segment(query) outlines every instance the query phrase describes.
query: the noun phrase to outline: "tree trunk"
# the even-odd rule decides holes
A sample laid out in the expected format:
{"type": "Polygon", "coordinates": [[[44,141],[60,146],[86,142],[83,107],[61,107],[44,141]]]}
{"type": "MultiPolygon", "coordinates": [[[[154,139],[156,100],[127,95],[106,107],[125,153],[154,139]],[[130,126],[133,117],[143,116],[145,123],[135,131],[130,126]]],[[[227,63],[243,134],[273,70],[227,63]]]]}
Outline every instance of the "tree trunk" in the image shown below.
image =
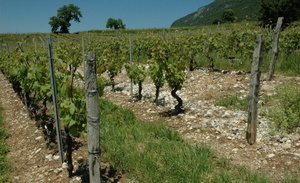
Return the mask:
{"type": "Polygon", "coordinates": [[[190,60],[189,71],[194,71],[195,67],[194,68],[195,62],[194,58],[193,58],[190,60]]]}
{"type": "Polygon", "coordinates": [[[138,90],[138,100],[141,100],[142,98],[142,82],[139,82],[138,85],[139,89],[138,90]]]}
{"type": "Polygon", "coordinates": [[[67,144],[66,152],[66,156],[68,167],[67,169],[69,174],[68,176],[71,177],[72,177],[73,172],[72,174],[74,168],[72,162],[72,151],[73,141],[68,128],[66,127],[65,126],[66,138],[66,146],[67,144]]]}
{"type": "Polygon", "coordinates": [[[183,112],[182,105],[183,107],[183,102],[181,98],[176,94],[177,90],[178,90],[176,86],[171,92],[171,95],[176,99],[178,103],[175,107],[175,115],[179,114],[183,112]]]}
{"type": "Polygon", "coordinates": [[[206,58],[209,59],[209,67],[212,72],[214,69],[214,62],[213,58],[208,55],[207,54],[206,58]]]}
{"type": "Polygon", "coordinates": [[[112,91],[115,92],[115,83],[113,75],[112,77],[111,75],[110,79],[112,87],[112,91]]]}
{"type": "Polygon", "coordinates": [[[154,101],[158,107],[159,104],[158,100],[159,96],[159,92],[160,88],[161,87],[157,86],[156,87],[155,100],[154,101]]]}
{"type": "Polygon", "coordinates": [[[47,106],[47,101],[45,98],[43,101],[42,117],[44,118],[46,116],[47,106]]]}

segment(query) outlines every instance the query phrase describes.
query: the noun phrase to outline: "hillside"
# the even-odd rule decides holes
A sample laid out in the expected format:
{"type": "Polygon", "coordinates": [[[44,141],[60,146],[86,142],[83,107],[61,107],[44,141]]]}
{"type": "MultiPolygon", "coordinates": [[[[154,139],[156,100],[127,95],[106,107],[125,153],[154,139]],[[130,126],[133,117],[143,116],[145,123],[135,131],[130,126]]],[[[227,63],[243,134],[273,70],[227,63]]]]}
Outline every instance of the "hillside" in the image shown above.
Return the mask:
{"type": "Polygon", "coordinates": [[[215,1],[206,6],[200,7],[197,11],[192,13],[177,20],[172,23],[171,27],[186,27],[204,25],[208,25],[212,24],[213,20],[220,19],[222,12],[226,9],[233,9],[238,19],[236,20],[239,22],[245,20],[247,16],[248,21],[249,20],[257,20],[258,11],[259,3],[260,0],[213,0],[215,1]]]}

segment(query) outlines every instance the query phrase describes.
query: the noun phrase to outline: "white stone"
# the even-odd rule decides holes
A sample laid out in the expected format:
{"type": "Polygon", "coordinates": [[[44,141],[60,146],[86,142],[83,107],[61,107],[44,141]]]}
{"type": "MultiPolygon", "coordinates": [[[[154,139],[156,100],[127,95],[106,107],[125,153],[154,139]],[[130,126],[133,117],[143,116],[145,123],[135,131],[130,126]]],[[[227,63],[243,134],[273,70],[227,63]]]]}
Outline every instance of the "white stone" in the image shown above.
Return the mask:
{"type": "Polygon", "coordinates": [[[213,115],[213,111],[212,110],[208,110],[206,114],[203,116],[208,117],[212,117],[213,115]]]}
{"type": "Polygon", "coordinates": [[[60,157],[58,155],[54,155],[53,158],[54,160],[58,160],[60,157]]]}
{"type": "Polygon", "coordinates": [[[40,148],[36,150],[35,153],[37,153],[41,151],[41,148],[40,148]]]}
{"type": "Polygon", "coordinates": [[[45,158],[49,160],[50,162],[52,159],[52,155],[50,153],[49,155],[45,155],[45,158]]]}
{"type": "Polygon", "coordinates": [[[273,152],[272,154],[268,154],[267,156],[268,158],[272,158],[276,156],[275,155],[273,152]]]}
{"type": "Polygon", "coordinates": [[[238,148],[234,148],[233,150],[232,148],[232,152],[236,154],[238,152],[238,148]]]}
{"type": "Polygon", "coordinates": [[[291,148],[291,144],[289,143],[284,143],[286,144],[282,144],[282,148],[285,149],[290,149],[291,148]]]}
{"type": "Polygon", "coordinates": [[[68,167],[68,165],[65,161],[62,165],[63,170],[64,169],[67,169],[68,167]]]}
{"type": "Polygon", "coordinates": [[[223,117],[228,118],[229,118],[235,113],[233,111],[229,110],[225,111],[225,112],[223,116],[223,117]]]}
{"type": "Polygon", "coordinates": [[[39,140],[42,139],[42,136],[39,136],[35,138],[35,140],[39,140]]]}

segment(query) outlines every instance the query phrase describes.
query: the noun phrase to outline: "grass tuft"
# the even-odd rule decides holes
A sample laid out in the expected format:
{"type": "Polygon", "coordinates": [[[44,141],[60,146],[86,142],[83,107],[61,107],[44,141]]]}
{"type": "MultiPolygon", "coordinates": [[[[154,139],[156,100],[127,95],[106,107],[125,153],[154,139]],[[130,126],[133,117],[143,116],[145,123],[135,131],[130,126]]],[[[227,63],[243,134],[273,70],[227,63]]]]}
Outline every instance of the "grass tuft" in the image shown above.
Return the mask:
{"type": "Polygon", "coordinates": [[[248,106],[248,97],[245,97],[239,94],[233,94],[235,95],[231,95],[220,98],[216,100],[214,104],[218,106],[222,106],[226,107],[230,109],[246,110],[247,110],[248,106]]]}

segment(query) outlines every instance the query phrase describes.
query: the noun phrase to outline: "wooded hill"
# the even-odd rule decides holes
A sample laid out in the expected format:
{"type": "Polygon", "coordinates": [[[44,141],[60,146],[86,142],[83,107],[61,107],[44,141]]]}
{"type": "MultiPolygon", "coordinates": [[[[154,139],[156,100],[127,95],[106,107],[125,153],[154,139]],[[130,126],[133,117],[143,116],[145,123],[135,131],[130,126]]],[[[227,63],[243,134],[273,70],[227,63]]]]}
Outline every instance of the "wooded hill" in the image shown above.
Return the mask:
{"type": "Polygon", "coordinates": [[[240,21],[248,20],[252,21],[258,19],[259,4],[260,0],[214,0],[212,3],[206,6],[200,7],[197,11],[183,17],[177,20],[172,23],[171,27],[185,27],[205,25],[209,25],[213,23],[213,21],[220,19],[222,14],[225,9],[232,9],[237,17],[237,22],[242,22],[240,21]]]}

